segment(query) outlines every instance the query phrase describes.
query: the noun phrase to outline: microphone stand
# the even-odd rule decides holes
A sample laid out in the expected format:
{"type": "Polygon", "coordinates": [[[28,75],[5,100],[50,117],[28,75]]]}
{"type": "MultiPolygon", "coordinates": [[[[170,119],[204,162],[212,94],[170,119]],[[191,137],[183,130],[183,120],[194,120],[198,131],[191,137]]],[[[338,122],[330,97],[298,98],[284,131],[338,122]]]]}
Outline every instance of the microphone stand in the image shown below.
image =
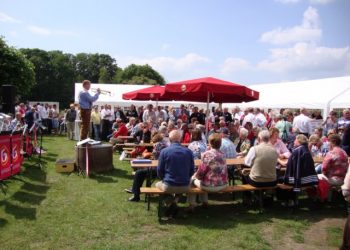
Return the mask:
{"type": "Polygon", "coordinates": [[[44,166],[44,161],[43,163],[41,159],[42,153],[42,149],[43,149],[42,145],[43,137],[43,128],[39,126],[39,129],[36,131],[40,131],[40,141],[39,154],[37,162],[33,165],[36,166],[40,167],[40,169],[42,169],[46,166],[44,166]]]}

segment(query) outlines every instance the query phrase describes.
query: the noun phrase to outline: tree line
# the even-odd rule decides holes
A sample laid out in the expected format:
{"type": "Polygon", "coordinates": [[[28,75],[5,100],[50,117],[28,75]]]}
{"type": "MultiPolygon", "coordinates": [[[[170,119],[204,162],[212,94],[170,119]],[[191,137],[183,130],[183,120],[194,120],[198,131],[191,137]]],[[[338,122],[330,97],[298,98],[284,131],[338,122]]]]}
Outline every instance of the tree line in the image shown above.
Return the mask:
{"type": "Polygon", "coordinates": [[[131,64],[123,69],[117,65],[117,61],[108,54],[90,53],[79,53],[75,55],[56,50],[52,51],[47,51],[39,49],[30,49],[26,48],[18,49],[7,45],[3,38],[0,36],[0,85],[9,84],[15,85],[17,90],[17,101],[57,101],[64,107],[74,100],[74,83],[87,79],[95,83],[144,84],[157,85],[155,84],[164,85],[165,81],[163,77],[149,65],[139,65],[131,64]]]}

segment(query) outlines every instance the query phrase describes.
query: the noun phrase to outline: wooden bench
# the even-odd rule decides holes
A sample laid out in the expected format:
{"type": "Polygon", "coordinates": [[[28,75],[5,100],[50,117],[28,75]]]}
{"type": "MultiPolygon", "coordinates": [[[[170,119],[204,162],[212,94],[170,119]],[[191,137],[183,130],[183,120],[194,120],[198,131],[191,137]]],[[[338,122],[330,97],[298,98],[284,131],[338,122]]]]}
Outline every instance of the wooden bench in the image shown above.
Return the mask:
{"type": "MultiPolygon", "coordinates": [[[[285,190],[292,190],[293,186],[282,184],[277,184],[276,186],[268,187],[255,187],[249,184],[244,184],[240,185],[236,185],[230,186],[220,191],[216,192],[207,192],[196,187],[194,187],[190,188],[187,192],[187,194],[192,194],[215,193],[232,193],[250,191],[258,191],[259,211],[262,212],[263,210],[263,191],[266,190],[273,190],[277,188],[279,188],[285,190]]],[[[167,194],[172,194],[174,193],[165,192],[161,190],[156,187],[141,187],[141,194],[145,194],[146,195],[147,205],[147,210],[150,210],[150,196],[153,195],[159,195],[158,212],[158,214],[159,220],[162,216],[162,212],[164,196],[167,194]]]]}

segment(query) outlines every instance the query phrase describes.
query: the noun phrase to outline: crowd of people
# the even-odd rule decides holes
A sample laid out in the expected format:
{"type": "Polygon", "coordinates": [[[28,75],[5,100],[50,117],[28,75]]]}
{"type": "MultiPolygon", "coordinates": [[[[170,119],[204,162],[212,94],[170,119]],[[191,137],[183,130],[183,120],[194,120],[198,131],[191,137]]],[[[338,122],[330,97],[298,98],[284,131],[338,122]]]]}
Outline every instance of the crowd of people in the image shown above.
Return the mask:
{"type": "Polygon", "coordinates": [[[32,105],[21,103],[15,106],[15,114],[3,114],[4,116],[0,124],[0,131],[10,131],[23,130],[25,125],[29,131],[34,125],[37,127],[41,127],[45,134],[50,134],[59,132],[60,125],[63,124],[64,118],[63,112],[61,115],[56,105],[57,104],[50,105],[47,103],[37,103],[32,105]]]}
{"type": "MultiPolygon", "coordinates": [[[[243,111],[236,107],[230,113],[227,107],[223,109],[218,107],[206,110],[193,106],[182,105],[178,108],[157,106],[150,104],[145,107],[132,105],[125,113],[122,108],[117,106],[112,109],[112,105],[93,106],[90,116],[90,137],[117,145],[124,140],[119,136],[131,136],[136,143],[153,143],[152,147],[137,146],[132,153],[132,157],[159,159],[158,168],[152,172],[153,178],[157,176],[162,180],[155,185],[164,191],[185,192],[192,185],[207,191],[217,191],[226,187],[230,176],[234,168],[225,164],[227,158],[245,157],[245,165],[251,166],[251,171],[242,177],[242,182],[258,187],[275,185],[280,181],[293,186],[295,191],[300,191],[302,186],[322,184],[321,192],[325,186],[343,186],[344,194],[349,200],[350,188],[350,174],[348,170],[350,151],[350,110],[345,108],[339,118],[332,110],[324,120],[319,111],[309,114],[308,109],[292,110],[286,109],[265,111],[258,108],[248,108],[243,111]],[[323,157],[323,163],[315,166],[313,157],[323,157]],[[282,176],[278,170],[282,166],[286,166],[286,172],[282,176]],[[201,159],[199,167],[195,170],[194,159],[201,159]],[[317,127],[313,127],[313,121],[323,119],[317,127]],[[180,144],[185,143],[187,148],[180,144]]],[[[20,104],[16,108],[15,117],[9,122],[1,125],[9,130],[21,129],[26,123],[28,127],[38,124],[47,127],[47,134],[57,130],[61,123],[65,125],[68,139],[74,139],[77,123],[80,119],[81,111],[78,104],[71,104],[61,117],[55,106],[45,105],[38,103],[32,106],[20,104]]],[[[132,187],[125,190],[133,194],[129,201],[140,201],[140,189],[147,175],[147,170],[137,170],[132,187]]],[[[188,195],[189,211],[193,211],[197,205],[195,196],[188,195]]],[[[203,206],[208,206],[208,197],[202,194],[199,200],[203,206]]],[[[170,205],[172,213],[176,210],[176,198],[170,205]]],[[[116,145],[115,150],[122,149],[116,145]]],[[[249,193],[245,198],[249,201],[249,193]]],[[[327,198],[323,193],[323,199],[327,198]]]]}

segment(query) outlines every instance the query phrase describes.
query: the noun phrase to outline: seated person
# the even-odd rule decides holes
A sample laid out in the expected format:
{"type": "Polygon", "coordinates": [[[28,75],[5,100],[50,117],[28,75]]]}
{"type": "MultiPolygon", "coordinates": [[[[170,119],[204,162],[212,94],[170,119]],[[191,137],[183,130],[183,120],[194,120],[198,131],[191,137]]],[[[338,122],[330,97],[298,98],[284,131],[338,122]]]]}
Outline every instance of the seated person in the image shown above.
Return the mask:
{"type": "MultiPolygon", "coordinates": [[[[226,188],[228,183],[228,175],[225,156],[220,150],[222,139],[220,134],[215,133],[209,137],[209,141],[210,149],[203,154],[201,159],[201,163],[196,173],[192,177],[192,183],[197,187],[203,190],[211,192],[217,192],[221,190],[226,188]]],[[[196,194],[189,194],[188,199],[190,204],[189,211],[193,211],[196,205],[196,194]]],[[[208,193],[198,195],[204,206],[208,206],[208,193]]]]}
{"type": "Polygon", "coordinates": [[[318,135],[314,134],[313,134],[309,137],[309,141],[308,146],[312,156],[314,157],[323,155],[322,154],[322,143],[321,139],[318,135]]]}
{"type": "Polygon", "coordinates": [[[314,162],[312,156],[308,147],[308,140],[306,136],[302,134],[298,134],[294,142],[294,148],[291,157],[289,157],[285,174],[284,179],[284,183],[288,185],[294,185],[293,192],[300,192],[302,186],[312,186],[318,184],[318,178],[314,166],[314,162]]]}
{"type": "MultiPolygon", "coordinates": [[[[143,122],[141,126],[142,129],[138,130],[134,135],[134,139],[136,142],[137,143],[150,143],[151,139],[151,132],[149,128],[149,124],[147,122],[143,122]]],[[[152,147],[137,146],[130,154],[131,154],[131,158],[135,158],[146,150],[149,152],[153,151],[152,150],[152,147]]]]}
{"type": "Polygon", "coordinates": [[[330,150],[324,158],[322,165],[322,174],[318,178],[327,180],[330,185],[342,185],[349,165],[348,162],[348,157],[346,153],[340,146],[341,140],[339,135],[335,134],[329,136],[329,144],[330,150]]]}
{"type": "Polygon", "coordinates": [[[287,162],[287,160],[290,156],[291,154],[286,145],[279,137],[280,132],[279,131],[277,128],[271,128],[269,129],[270,135],[270,139],[269,141],[270,143],[275,149],[278,154],[278,163],[277,168],[279,168],[281,166],[286,166],[287,162]]]}
{"type": "Polygon", "coordinates": [[[129,121],[126,125],[127,129],[128,129],[128,133],[131,134],[134,129],[134,128],[137,124],[136,123],[136,119],[135,117],[131,117],[130,116],[129,121]]]}
{"type": "Polygon", "coordinates": [[[191,135],[188,124],[187,123],[183,123],[181,127],[182,134],[182,138],[181,143],[190,143],[191,139],[191,135]]]}
{"type": "Polygon", "coordinates": [[[245,157],[248,152],[251,145],[250,144],[250,140],[247,138],[248,134],[248,130],[244,128],[240,128],[239,133],[239,137],[235,140],[234,144],[236,145],[236,150],[238,158],[239,157],[245,157]]]}
{"type": "MultiPolygon", "coordinates": [[[[156,187],[166,192],[171,193],[183,193],[188,191],[190,183],[191,177],[194,172],[194,161],[192,152],[188,148],[181,146],[181,134],[179,130],[175,130],[170,132],[169,137],[171,144],[170,146],[162,150],[159,157],[157,169],[157,174],[161,181],[156,183],[156,187]]],[[[173,217],[177,212],[177,199],[173,199],[169,207],[168,211],[171,211],[173,217]]]]}
{"type": "Polygon", "coordinates": [[[224,153],[225,158],[236,158],[237,154],[236,150],[236,146],[233,143],[229,138],[229,132],[228,128],[221,128],[221,133],[222,139],[221,144],[220,151],[224,153]]]}
{"type": "Polygon", "coordinates": [[[201,159],[201,155],[205,152],[207,148],[206,144],[202,141],[202,132],[198,129],[193,129],[191,133],[191,142],[188,146],[188,150],[189,149],[192,151],[194,159],[201,159]]]}
{"type": "Polygon", "coordinates": [[[113,132],[112,137],[110,139],[110,143],[114,145],[114,144],[118,143],[122,143],[124,140],[117,137],[122,136],[127,136],[128,134],[128,130],[125,125],[121,118],[117,118],[116,121],[117,124],[118,122],[118,128],[117,130],[113,132]]]}
{"type": "MultiPolygon", "coordinates": [[[[135,174],[132,189],[125,189],[126,192],[133,193],[133,196],[129,198],[129,201],[136,202],[140,201],[140,188],[142,187],[143,183],[146,178],[148,173],[148,169],[140,169],[135,172],[135,174]]],[[[168,146],[166,142],[166,141],[163,140],[163,136],[159,133],[155,133],[152,138],[152,142],[154,143],[153,150],[151,154],[156,161],[159,157],[161,151],[168,146]]],[[[151,173],[152,178],[155,178],[157,173],[155,169],[152,169],[150,175],[151,173]]]]}
{"type": "Polygon", "coordinates": [[[258,135],[259,144],[251,148],[250,149],[245,159],[245,165],[250,166],[251,168],[249,176],[245,179],[247,183],[253,186],[258,187],[265,187],[274,186],[277,184],[276,167],[278,155],[274,147],[269,143],[270,135],[269,131],[263,129],[258,135]]]}

